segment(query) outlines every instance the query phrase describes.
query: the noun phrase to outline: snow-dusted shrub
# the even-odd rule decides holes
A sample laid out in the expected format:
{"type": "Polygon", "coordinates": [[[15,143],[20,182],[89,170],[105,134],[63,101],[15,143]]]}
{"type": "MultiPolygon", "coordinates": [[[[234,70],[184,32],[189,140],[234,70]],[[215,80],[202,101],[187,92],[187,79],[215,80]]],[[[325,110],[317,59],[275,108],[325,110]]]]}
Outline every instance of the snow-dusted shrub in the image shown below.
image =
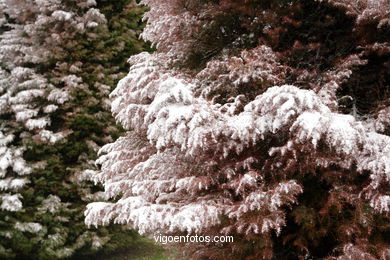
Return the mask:
{"type": "Polygon", "coordinates": [[[104,185],[106,195],[114,200],[110,202],[96,202],[89,204],[85,213],[87,225],[106,225],[113,222],[136,228],[142,233],[217,235],[234,235],[235,241],[229,244],[188,244],[184,246],[191,259],[360,259],[388,259],[390,255],[388,242],[390,201],[389,72],[389,46],[388,1],[273,1],[259,0],[231,1],[143,0],[151,9],[144,15],[147,25],[142,36],[158,47],[154,54],[143,53],[130,58],[131,70],[111,94],[113,116],[129,132],[113,143],[104,146],[97,161],[101,168],[93,176],[95,181],[104,185]]]}
{"type": "Polygon", "coordinates": [[[119,246],[131,246],[134,239],[133,232],[123,232],[123,228],[114,227],[88,230],[84,224],[83,211],[86,203],[93,198],[102,198],[90,184],[81,181],[81,172],[92,165],[99,147],[115,138],[119,131],[109,111],[108,93],[126,70],[124,63],[126,56],[139,52],[143,46],[137,39],[141,9],[134,6],[131,0],[116,1],[110,4],[104,1],[85,0],[0,0],[0,7],[0,221],[0,259],[54,259],[67,258],[76,254],[90,254],[106,248],[113,250],[119,246]]]}

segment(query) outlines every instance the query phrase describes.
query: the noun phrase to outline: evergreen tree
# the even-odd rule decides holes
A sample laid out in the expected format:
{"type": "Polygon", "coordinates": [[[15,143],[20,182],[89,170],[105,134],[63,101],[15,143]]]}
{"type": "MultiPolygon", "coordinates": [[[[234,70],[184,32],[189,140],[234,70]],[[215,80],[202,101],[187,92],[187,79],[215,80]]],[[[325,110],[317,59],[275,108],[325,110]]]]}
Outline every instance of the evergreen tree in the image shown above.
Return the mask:
{"type": "Polygon", "coordinates": [[[113,226],[101,229],[87,229],[84,224],[83,209],[90,199],[103,199],[102,194],[88,182],[82,182],[86,177],[83,171],[92,167],[99,147],[114,140],[120,132],[110,114],[107,96],[111,89],[124,74],[126,57],[141,51],[145,47],[137,39],[141,26],[139,22],[142,9],[134,5],[131,0],[124,0],[113,2],[89,0],[85,1],[67,0],[34,1],[4,0],[1,3],[0,68],[1,78],[0,91],[0,259],[58,259],[78,255],[87,255],[102,250],[113,250],[136,243],[136,233],[113,226]]]}
{"type": "Polygon", "coordinates": [[[102,148],[97,162],[102,168],[94,174],[95,181],[102,183],[111,202],[100,201],[89,204],[85,213],[87,225],[105,225],[111,222],[129,225],[144,233],[216,235],[233,235],[235,240],[229,244],[200,243],[183,245],[184,250],[191,259],[389,259],[390,161],[389,16],[390,5],[388,0],[293,0],[247,0],[243,1],[221,0],[188,1],[184,0],[142,0],[151,9],[144,16],[148,23],[141,36],[158,47],[154,54],[143,53],[132,57],[130,71],[111,94],[113,115],[127,131],[126,135],[102,148]]]}

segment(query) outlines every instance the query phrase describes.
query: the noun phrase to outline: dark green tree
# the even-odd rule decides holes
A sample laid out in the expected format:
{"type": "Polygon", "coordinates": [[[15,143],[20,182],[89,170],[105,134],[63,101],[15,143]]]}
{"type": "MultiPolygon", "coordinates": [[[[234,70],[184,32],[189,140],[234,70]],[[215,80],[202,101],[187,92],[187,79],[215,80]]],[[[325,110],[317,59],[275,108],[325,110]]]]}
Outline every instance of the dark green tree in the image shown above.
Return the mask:
{"type": "Polygon", "coordinates": [[[138,38],[142,25],[140,20],[143,10],[130,0],[108,1],[77,1],[73,0],[55,1],[17,1],[9,0],[1,2],[2,30],[0,37],[0,65],[2,76],[0,90],[0,203],[0,259],[58,259],[112,251],[120,248],[137,246],[141,238],[135,233],[118,226],[88,230],[84,223],[84,209],[87,202],[97,198],[102,199],[101,192],[88,181],[85,170],[92,167],[99,147],[116,139],[122,131],[115,123],[110,112],[108,94],[126,71],[126,58],[147,48],[138,38]]]}

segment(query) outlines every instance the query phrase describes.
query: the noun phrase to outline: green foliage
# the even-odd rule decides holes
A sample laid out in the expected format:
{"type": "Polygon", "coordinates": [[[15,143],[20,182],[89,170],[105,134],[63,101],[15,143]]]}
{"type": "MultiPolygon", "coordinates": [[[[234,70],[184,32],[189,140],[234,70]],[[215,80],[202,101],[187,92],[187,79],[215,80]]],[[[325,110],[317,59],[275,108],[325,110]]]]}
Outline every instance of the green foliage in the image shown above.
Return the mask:
{"type": "Polygon", "coordinates": [[[133,54],[149,48],[137,38],[143,25],[140,21],[143,9],[134,5],[131,0],[98,1],[98,8],[106,15],[107,23],[90,30],[88,39],[83,35],[76,36],[72,43],[62,46],[65,50],[59,59],[53,59],[39,69],[52,84],[59,86],[64,83],[58,81],[58,75],[75,75],[83,80],[70,94],[72,98],[51,115],[52,123],[48,130],[67,133],[67,137],[51,145],[42,143],[30,138],[18,138],[13,144],[27,147],[23,158],[35,168],[30,176],[30,183],[21,193],[23,197],[23,211],[11,213],[0,211],[0,259],[10,259],[49,260],[66,258],[72,255],[83,259],[97,253],[109,254],[121,248],[136,248],[148,243],[135,232],[115,225],[97,229],[89,229],[85,226],[83,212],[91,194],[100,189],[86,181],[81,182],[75,177],[86,169],[91,168],[98,148],[104,144],[117,138],[122,133],[122,128],[117,126],[105,102],[110,91],[127,71],[126,59],[133,54]],[[41,226],[35,231],[16,229],[17,223],[37,223],[41,226]],[[78,72],[72,72],[67,68],[59,68],[58,63],[74,64],[78,62],[80,64],[78,72]]]}

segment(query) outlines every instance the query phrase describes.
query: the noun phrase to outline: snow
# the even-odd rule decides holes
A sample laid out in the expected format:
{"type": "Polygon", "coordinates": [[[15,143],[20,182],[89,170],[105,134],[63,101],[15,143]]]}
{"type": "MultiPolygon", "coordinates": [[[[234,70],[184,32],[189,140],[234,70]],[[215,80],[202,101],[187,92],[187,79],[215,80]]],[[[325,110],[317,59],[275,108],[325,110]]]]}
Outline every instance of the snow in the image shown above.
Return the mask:
{"type": "Polygon", "coordinates": [[[7,178],[5,179],[0,179],[0,190],[3,191],[7,190],[16,191],[20,189],[24,186],[29,182],[28,179],[22,178],[7,178]]]}
{"type": "MultiPolygon", "coordinates": [[[[279,59],[281,54],[264,45],[231,53],[228,46],[207,60],[205,65],[197,70],[184,67],[190,52],[207,47],[192,36],[210,25],[205,23],[219,7],[210,2],[207,6],[194,4],[192,12],[182,10],[181,1],[165,1],[143,0],[151,8],[144,17],[148,21],[142,37],[156,45],[158,49],[154,54],[142,53],[129,58],[131,66],[128,75],[119,82],[117,87],[110,95],[112,112],[116,119],[128,132],[125,136],[101,148],[96,162],[100,167],[92,179],[103,184],[107,198],[120,198],[111,203],[97,202],[89,204],[85,213],[87,225],[106,225],[111,222],[127,225],[142,232],[182,232],[195,233],[216,228],[225,233],[239,232],[248,235],[274,232],[278,235],[286,224],[285,209],[298,202],[298,196],[304,192],[300,177],[304,174],[313,174],[324,169],[337,168],[340,173],[339,183],[333,184],[335,193],[345,188],[347,177],[367,173],[371,176],[365,187],[354,187],[356,191],[344,191],[348,200],[361,199],[379,213],[389,213],[389,197],[382,187],[390,181],[390,138],[376,131],[387,125],[387,110],[383,110],[378,118],[371,121],[371,127],[356,116],[338,113],[337,90],[353,73],[352,68],[368,63],[359,55],[346,56],[334,67],[321,74],[321,80],[305,85],[285,85],[288,70],[279,59]],[[220,214],[230,217],[230,224],[220,227],[220,214]],[[253,97],[244,92],[249,87],[253,97]]],[[[303,70],[300,80],[307,81],[321,73],[303,70]]],[[[364,11],[353,16],[367,16],[364,11]]],[[[380,11],[376,20],[383,20],[380,11]]],[[[333,5],[341,1],[328,1],[333,5]]],[[[320,176],[331,183],[327,176],[320,176]]],[[[349,5],[343,7],[354,11],[349,5]]]]}
{"type": "Polygon", "coordinates": [[[41,224],[32,222],[24,223],[16,222],[15,225],[15,229],[16,229],[23,232],[37,233],[42,231],[43,230],[43,226],[41,224]]]}
{"type": "Polygon", "coordinates": [[[5,193],[0,195],[1,202],[0,209],[3,210],[15,212],[16,211],[20,211],[22,208],[21,195],[19,194],[13,194],[5,193]]]}
{"type": "Polygon", "coordinates": [[[51,16],[56,19],[60,21],[68,21],[72,18],[73,14],[72,13],[61,10],[57,10],[53,12],[51,16]]]}

